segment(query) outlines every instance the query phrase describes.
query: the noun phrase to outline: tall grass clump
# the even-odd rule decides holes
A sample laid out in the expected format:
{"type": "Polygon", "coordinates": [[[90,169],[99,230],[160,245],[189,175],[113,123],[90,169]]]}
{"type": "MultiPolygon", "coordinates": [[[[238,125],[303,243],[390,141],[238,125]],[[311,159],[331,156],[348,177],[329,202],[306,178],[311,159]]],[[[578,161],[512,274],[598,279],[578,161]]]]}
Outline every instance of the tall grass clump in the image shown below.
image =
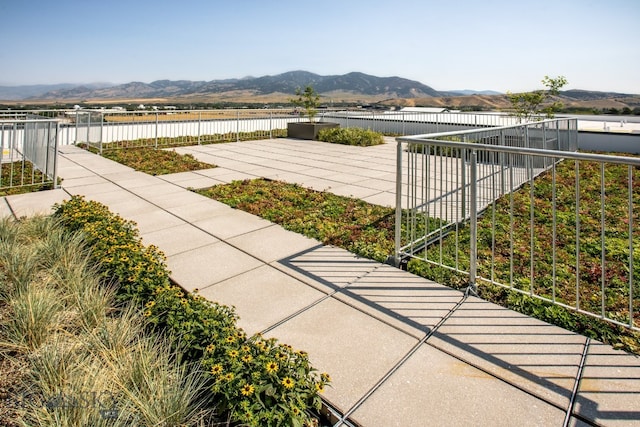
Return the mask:
{"type": "Polygon", "coordinates": [[[159,425],[169,426],[210,424],[214,409],[210,394],[205,393],[207,378],[198,367],[181,363],[181,355],[163,339],[149,331],[148,322],[137,306],[130,304],[116,304],[114,289],[91,260],[91,250],[81,232],[70,232],[63,227],[59,220],[48,217],[36,217],[19,221],[0,219],[0,274],[3,278],[0,305],[0,352],[4,359],[15,361],[14,366],[24,366],[20,373],[12,373],[17,379],[10,389],[14,408],[2,408],[0,424],[17,425],[100,426],[159,425]],[[27,264],[29,273],[23,272],[27,264]]]}

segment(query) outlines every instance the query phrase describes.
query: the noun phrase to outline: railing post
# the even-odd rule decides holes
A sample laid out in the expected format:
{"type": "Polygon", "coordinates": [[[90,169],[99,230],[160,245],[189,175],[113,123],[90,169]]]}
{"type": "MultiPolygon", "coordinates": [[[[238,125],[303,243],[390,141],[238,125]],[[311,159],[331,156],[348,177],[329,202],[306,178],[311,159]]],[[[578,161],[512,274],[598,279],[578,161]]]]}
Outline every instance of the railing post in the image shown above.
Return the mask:
{"type": "MultiPolygon", "coordinates": [[[[466,206],[466,197],[467,193],[466,188],[466,165],[467,161],[466,160],[467,150],[465,149],[461,151],[461,196],[462,204],[461,208],[462,218],[466,218],[467,213],[466,206]]],[[[465,142],[465,138],[466,137],[462,136],[462,142],[465,142]]]]}
{"type": "Polygon", "coordinates": [[[476,279],[477,275],[477,150],[471,150],[470,157],[470,268],[469,273],[470,277],[469,290],[475,294],[477,289],[476,279]]]}
{"type": "Polygon", "coordinates": [[[402,142],[397,139],[396,162],[396,201],[395,224],[395,251],[394,262],[396,267],[400,266],[401,259],[400,256],[401,240],[402,206],[402,142]]]}
{"type": "Polygon", "coordinates": [[[101,112],[101,114],[100,119],[101,117],[100,126],[100,144],[102,145],[104,140],[103,136],[104,130],[104,112],[101,112]]]}
{"type": "Polygon", "coordinates": [[[77,144],[78,142],[78,129],[79,115],[79,111],[77,110],[76,109],[75,127],[75,136],[74,143],[77,144]]]}
{"type": "Polygon", "coordinates": [[[201,129],[202,115],[202,111],[198,111],[198,145],[201,145],[201,129]]]}
{"type": "Polygon", "coordinates": [[[53,188],[56,189],[58,188],[57,177],[57,168],[58,148],[59,144],[58,143],[58,139],[60,135],[60,122],[56,120],[56,136],[54,144],[53,157],[53,188]]]}
{"type": "Polygon", "coordinates": [[[239,139],[240,127],[240,112],[238,109],[237,113],[236,130],[236,142],[239,142],[240,138],[239,139]]]}
{"type": "Polygon", "coordinates": [[[269,114],[269,139],[273,139],[273,111],[270,111],[269,114]]]}
{"type": "Polygon", "coordinates": [[[158,143],[159,125],[159,114],[156,110],[155,116],[156,114],[155,127],[155,149],[159,148],[158,147],[158,143]]]}

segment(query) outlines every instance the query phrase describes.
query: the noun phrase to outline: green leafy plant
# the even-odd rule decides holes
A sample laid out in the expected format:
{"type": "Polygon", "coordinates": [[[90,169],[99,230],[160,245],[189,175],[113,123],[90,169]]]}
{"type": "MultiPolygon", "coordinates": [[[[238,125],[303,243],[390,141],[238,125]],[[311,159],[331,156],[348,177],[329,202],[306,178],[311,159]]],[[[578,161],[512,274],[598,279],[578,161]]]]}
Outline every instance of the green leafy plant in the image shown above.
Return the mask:
{"type": "Polygon", "coordinates": [[[297,88],[295,94],[297,98],[290,99],[290,102],[296,106],[304,108],[307,117],[310,122],[314,122],[317,114],[317,109],[319,105],[319,101],[320,97],[312,86],[309,85],[305,87],[304,92],[301,88],[297,88]]]}
{"type": "Polygon", "coordinates": [[[382,144],[384,143],[384,138],[382,134],[371,130],[356,128],[330,128],[320,130],[318,134],[318,140],[328,142],[347,145],[360,146],[372,146],[382,144]]]}
{"type": "Polygon", "coordinates": [[[553,118],[555,113],[564,106],[560,101],[549,102],[552,97],[557,96],[561,88],[568,83],[564,76],[559,76],[555,78],[545,76],[541,82],[546,86],[547,90],[537,90],[532,92],[518,93],[514,93],[508,92],[507,95],[514,111],[515,116],[522,121],[530,121],[536,118],[542,113],[548,118],[553,118]]]}

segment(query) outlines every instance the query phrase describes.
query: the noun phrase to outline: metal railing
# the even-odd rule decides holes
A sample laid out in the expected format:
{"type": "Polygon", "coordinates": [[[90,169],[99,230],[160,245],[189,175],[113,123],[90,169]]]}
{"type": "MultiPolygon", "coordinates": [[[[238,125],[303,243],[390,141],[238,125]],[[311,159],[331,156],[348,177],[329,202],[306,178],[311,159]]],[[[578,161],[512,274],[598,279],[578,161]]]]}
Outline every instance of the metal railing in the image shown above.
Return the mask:
{"type": "Polygon", "coordinates": [[[468,284],[472,290],[484,283],[491,283],[635,330],[640,330],[640,228],[636,226],[640,220],[640,158],[576,152],[577,136],[575,119],[559,119],[523,125],[397,138],[396,263],[412,258],[422,260],[435,281],[468,284]]]}
{"type": "MultiPolygon", "coordinates": [[[[11,111],[0,112],[0,116],[10,116],[29,114],[42,118],[57,118],[60,122],[60,144],[86,143],[99,149],[138,146],[186,145],[238,140],[286,136],[287,123],[304,120],[302,113],[293,109],[279,108],[275,109],[175,110],[133,111],[100,109],[11,111]]],[[[498,127],[516,123],[518,119],[507,114],[489,113],[395,111],[371,111],[363,109],[319,109],[318,120],[335,122],[344,127],[357,127],[376,131],[389,135],[408,135],[483,127],[498,127]]]]}
{"type": "Polygon", "coordinates": [[[9,119],[0,116],[0,190],[4,193],[11,193],[11,189],[18,187],[38,186],[42,188],[55,187],[57,182],[57,150],[60,127],[58,120],[35,118],[30,115],[16,116],[9,119]]]}

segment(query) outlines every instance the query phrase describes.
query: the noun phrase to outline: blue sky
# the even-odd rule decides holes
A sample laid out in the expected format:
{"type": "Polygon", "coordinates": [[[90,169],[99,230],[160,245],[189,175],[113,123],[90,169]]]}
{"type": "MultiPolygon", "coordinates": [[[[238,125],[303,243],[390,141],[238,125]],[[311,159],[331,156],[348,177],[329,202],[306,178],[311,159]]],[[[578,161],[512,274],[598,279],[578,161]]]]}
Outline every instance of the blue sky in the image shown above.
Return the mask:
{"type": "Polygon", "coordinates": [[[165,79],[206,80],[271,75],[294,70],[304,70],[324,75],[332,75],[358,71],[379,76],[398,76],[417,80],[438,90],[464,89],[509,91],[525,91],[540,88],[543,76],[565,75],[570,84],[565,88],[623,92],[640,94],[640,0],[541,0],[537,1],[405,0],[320,0],[316,1],[264,0],[81,0],[0,0],[0,85],[107,82],[119,83],[165,79]]]}

